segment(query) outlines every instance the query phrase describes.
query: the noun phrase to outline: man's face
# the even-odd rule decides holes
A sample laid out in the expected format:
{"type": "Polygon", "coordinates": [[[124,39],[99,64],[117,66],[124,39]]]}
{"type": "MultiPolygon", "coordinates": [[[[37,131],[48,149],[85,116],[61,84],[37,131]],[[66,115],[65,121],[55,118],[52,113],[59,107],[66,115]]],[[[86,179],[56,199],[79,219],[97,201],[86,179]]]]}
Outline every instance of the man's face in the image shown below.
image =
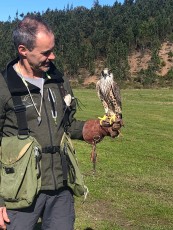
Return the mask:
{"type": "Polygon", "coordinates": [[[53,51],[55,44],[54,35],[51,33],[46,33],[43,31],[42,31],[38,33],[35,46],[33,50],[31,51],[30,52],[27,48],[26,57],[28,63],[33,70],[33,71],[40,72],[46,72],[49,70],[50,66],[50,61],[54,60],[55,58],[53,51]]]}

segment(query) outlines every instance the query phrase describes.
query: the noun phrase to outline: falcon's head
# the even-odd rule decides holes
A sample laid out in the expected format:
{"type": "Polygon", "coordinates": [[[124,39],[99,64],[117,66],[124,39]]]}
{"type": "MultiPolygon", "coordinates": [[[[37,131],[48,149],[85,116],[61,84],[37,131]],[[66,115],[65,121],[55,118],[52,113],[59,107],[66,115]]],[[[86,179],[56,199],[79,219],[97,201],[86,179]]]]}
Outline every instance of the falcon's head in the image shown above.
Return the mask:
{"type": "Polygon", "coordinates": [[[112,86],[114,80],[113,73],[108,68],[104,68],[101,72],[101,75],[100,80],[99,80],[97,85],[103,94],[104,95],[106,95],[110,93],[110,90],[112,86]]]}
{"type": "Polygon", "coordinates": [[[105,78],[103,79],[107,80],[110,79],[108,80],[113,80],[113,76],[112,71],[107,68],[104,68],[104,70],[102,70],[101,74],[101,78],[105,78]]]}

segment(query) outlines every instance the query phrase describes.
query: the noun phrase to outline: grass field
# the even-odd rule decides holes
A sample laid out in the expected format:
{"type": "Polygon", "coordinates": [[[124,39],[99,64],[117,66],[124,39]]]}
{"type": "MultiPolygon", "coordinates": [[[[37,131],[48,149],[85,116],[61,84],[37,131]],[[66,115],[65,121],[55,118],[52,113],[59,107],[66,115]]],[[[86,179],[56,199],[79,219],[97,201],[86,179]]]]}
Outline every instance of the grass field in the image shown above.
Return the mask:
{"type": "MultiPolygon", "coordinates": [[[[90,159],[91,146],[81,141],[74,141],[74,145],[76,149],[81,170],[83,171],[86,184],[89,189],[89,194],[87,199],[84,204],[81,198],[75,198],[76,214],[76,219],[75,230],[121,230],[125,229],[144,230],[169,230],[173,229],[173,89],[158,89],[150,90],[121,90],[123,105],[123,118],[125,126],[120,137],[113,139],[106,137],[102,142],[97,145],[97,153],[98,157],[95,176],[92,172],[92,166],[90,159]]],[[[96,118],[103,115],[103,109],[101,104],[97,97],[95,90],[80,89],[74,91],[75,96],[81,100],[85,107],[77,112],[77,118],[84,120],[91,118],[96,118]]]]}

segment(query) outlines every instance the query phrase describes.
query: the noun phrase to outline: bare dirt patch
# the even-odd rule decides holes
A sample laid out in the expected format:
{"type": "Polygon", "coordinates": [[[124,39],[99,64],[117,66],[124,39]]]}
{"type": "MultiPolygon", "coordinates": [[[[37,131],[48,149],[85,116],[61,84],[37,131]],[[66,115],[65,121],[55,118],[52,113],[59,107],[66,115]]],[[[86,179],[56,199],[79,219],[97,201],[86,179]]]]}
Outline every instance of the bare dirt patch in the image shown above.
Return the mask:
{"type": "Polygon", "coordinates": [[[148,50],[147,50],[143,53],[136,51],[135,51],[128,57],[128,61],[130,68],[130,73],[131,75],[135,75],[143,69],[146,70],[148,68],[149,62],[151,59],[151,52],[148,50]]]}
{"type": "Polygon", "coordinates": [[[161,67],[159,72],[157,74],[161,76],[162,76],[166,75],[171,68],[173,68],[173,57],[170,56],[171,51],[173,54],[173,44],[168,42],[164,42],[161,47],[160,51],[159,52],[159,56],[162,62],[162,67],[161,67]]]}
{"type": "MultiPolygon", "coordinates": [[[[140,51],[135,51],[128,57],[128,61],[130,68],[129,73],[130,71],[131,76],[135,75],[143,69],[144,70],[146,70],[148,68],[150,60],[151,60],[151,52],[150,50],[146,50],[142,52],[140,51]]],[[[160,70],[157,72],[156,73],[160,76],[165,76],[172,67],[173,69],[173,57],[170,55],[173,54],[173,44],[167,41],[163,43],[162,42],[158,55],[160,59],[160,70]]]]}
{"type": "Polygon", "coordinates": [[[89,84],[93,83],[97,84],[96,83],[99,79],[99,77],[95,75],[91,76],[90,76],[86,78],[85,79],[83,84],[85,85],[89,85],[89,84]]]}

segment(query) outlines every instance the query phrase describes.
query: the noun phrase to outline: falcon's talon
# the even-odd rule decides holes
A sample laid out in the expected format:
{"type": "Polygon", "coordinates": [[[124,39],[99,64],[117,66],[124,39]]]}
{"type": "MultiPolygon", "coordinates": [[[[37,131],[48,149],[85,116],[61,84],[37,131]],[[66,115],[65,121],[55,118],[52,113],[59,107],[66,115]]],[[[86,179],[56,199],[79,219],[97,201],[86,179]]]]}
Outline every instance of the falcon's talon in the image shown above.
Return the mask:
{"type": "Polygon", "coordinates": [[[103,126],[104,121],[106,124],[111,126],[115,121],[116,123],[117,117],[116,115],[106,115],[106,114],[102,117],[98,117],[100,120],[100,125],[103,126]]]}
{"type": "Polygon", "coordinates": [[[116,123],[117,117],[116,115],[115,115],[111,115],[109,118],[110,121],[109,122],[111,126],[115,121],[116,123]]]}
{"type": "Polygon", "coordinates": [[[107,121],[108,117],[109,116],[105,115],[102,117],[98,117],[100,120],[100,125],[102,126],[103,125],[103,121],[107,121]]]}

